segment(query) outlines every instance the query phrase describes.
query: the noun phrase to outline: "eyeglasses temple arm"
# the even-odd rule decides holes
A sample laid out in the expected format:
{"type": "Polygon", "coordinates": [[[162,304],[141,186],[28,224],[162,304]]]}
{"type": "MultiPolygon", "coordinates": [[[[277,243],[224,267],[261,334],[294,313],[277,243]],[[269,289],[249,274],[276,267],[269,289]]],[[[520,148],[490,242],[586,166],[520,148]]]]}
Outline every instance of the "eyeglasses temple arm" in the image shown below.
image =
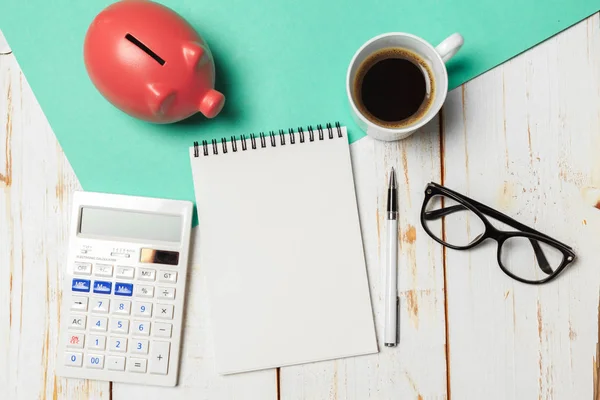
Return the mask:
{"type": "Polygon", "coordinates": [[[528,233],[531,233],[539,235],[549,240],[557,243],[571,250],[571,247],[551,237],[533,229],[494,209],[468,197],[444,187],[440,187],[447,191],[476,207],[479,211],[512,227],[528,233]]]}
{"type": "Polygon", "coordinates": [[[438,219],[447,215],[466,209],[466,207],[462,205],[453,205],[455,206],[446,207],[431,211],[426,211],[424,214],[425,220],[433,220],[438,219]]]}
{"type": "Polygon", "coordinates": [[[544,253],[537,240],[529,238],[529,240],[533,248],[539,266],[541,270],[545,273],[549,275],[553,274],[554,272],[550,266],[548,261],[544,253]]]}
{"type": "MultiPolygon", "coordinates": [[[[529,240],[533,248],[540,269],[545,273],[549,275],[554,272],[550,266],[548,261],[542,249],[536,240],[529,238],[529,240]]],[[[467,208],[463,205],[456,205],[436,210],[425,212],[425,220],[434,220],[456,212],[461,211],[467,208]]],[[[512,226],[522,230],[528,231],[529,228],[513,220],[516,224],[514,225],[521,225],[528,229],[523,229],[517,226],[512,226]]],[[[484,211],[490,210],[496,212],[496,211],[486,206],[482,206],[488,210],[482,209],[481,211],[487,214],[489,213],[484,211]]],[[[502,220],[499,217],[498,219],[508,224],[508,222],[502,220]]],[[[477,204],[478,208],[480,205],[477,204]]]]}

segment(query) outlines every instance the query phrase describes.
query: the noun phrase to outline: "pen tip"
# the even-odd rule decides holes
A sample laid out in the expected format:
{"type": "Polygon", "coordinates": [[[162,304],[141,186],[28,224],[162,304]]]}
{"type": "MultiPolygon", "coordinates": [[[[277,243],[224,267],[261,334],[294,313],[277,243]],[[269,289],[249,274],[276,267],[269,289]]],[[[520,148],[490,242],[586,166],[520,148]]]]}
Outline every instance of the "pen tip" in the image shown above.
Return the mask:
{"type": "Polygon", "coordinates": [[[395,188],[396,186],[396,181],[395,170],[392,166],[391,170],[389,182],[389,187],[391,188],[395,188]]]}

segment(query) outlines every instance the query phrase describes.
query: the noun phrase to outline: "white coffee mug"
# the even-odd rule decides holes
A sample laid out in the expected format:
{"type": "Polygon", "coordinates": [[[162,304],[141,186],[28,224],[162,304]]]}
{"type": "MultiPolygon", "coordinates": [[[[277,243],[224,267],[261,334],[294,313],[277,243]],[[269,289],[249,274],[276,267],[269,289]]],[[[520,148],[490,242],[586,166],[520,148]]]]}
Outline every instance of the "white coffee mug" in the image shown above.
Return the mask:
{"type": "Polygon", "coordinates": [[[435,48],[425,40],[412,34],[396,32],[379,35],[371,39],[358,49],[351,61],[347,71],[346,88],[353,116],[358,125],[370,136],[376,139],[387,141],[399,140],[407,137],[434,118],[441,108],[446,98],[448,89],[448,77],[445,62],[455,55],[463,44],[464,40],[460,34],[454,33],[443,41],[435,48]],[[426,113],[409,125],[395,128],[381,126],[366,118],[360,111],[356,104],[354,95],[356,74],[364,61],[374,53],[387,48],[402,48],[413,52],[427,63],[432,75],[435,90],[429,108],[426,113]]]}

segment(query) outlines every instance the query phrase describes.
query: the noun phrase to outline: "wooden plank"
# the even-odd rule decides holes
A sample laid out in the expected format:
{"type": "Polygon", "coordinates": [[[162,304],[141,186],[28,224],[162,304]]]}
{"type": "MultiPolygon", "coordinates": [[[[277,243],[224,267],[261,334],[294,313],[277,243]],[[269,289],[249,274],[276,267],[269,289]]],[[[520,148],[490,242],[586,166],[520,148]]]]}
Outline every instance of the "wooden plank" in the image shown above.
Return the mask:
{"type": "Polygon", "coordinates": [[[446,393],[445,333],[444,310],[444,282],[441,249],[425,238],[419,227],[419,215],[425,182],[440,179],[439,127],[436,120],[420,132],[403,142],[385,143],[366,138],[351,145],[352,158],[370,286],[380,350],[380,354],[306,365],[281,368],[281,399],[328,399],[444,398],[446,393]],[[400,345],[395,348],[382,347],[384,320],[383,303],[384,299],[385,225],[385,208],[388,172],[392,166],[398,170],[400,210],[399,276],[400,306],[400,345]]]}
{"type": "MultiPolygon", "coordinates": [[[[522,284],[506,276],[497,265],[495,244],[490,241],[471,251],[446,251],[449,348],[449,369],[451,396],[458,399],[553,398],[584,399],[592,396],[592,360],[597,339],[597,311],[600,280],[596,259],[600,232],[600,211],[587,204],[580,193],[590,187],[600,187],[600,164],[596,161],[600,140],[600,22],[596,15],[450,94],[445,110],[445,182],[447,186],[485,203],[574,247],[579,260],[554,282],[539,287],[522,284]]],[[[446,237],[459,234],[463,226],[446,226],[446,237]]]]}
{"type": "Polygon", "coordinates": [[[598,340],[596,344],[596,353],[594,359],[593,382],[593,395],[592,400],[600,400],[600,302],[599,300],[598,311],[598,340]]]}
{"type": "Polygon", "coordinates": [[[13,55],[0,55],[0,164],[0,314],[0,353],[8,355],[0,361],[0,398],[109,398],[109,384],[104,382],[70,381],[53,376],[59,327],[62,271],[66,254],[66,230],[72,191],[79,186],[13,55]]]}
{"type": "Polygon", "coordinates": [[[11,49],[3,35],[1,31],[0,32],[0,55],[7,55],[11,53],[11,49]]]}

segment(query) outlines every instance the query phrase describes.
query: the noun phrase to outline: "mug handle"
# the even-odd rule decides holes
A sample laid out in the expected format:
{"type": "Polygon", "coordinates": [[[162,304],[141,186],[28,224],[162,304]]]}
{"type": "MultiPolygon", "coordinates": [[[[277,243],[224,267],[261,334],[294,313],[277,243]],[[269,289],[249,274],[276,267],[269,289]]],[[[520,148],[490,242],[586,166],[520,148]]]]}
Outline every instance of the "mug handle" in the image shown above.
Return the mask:
{"type": "Polygon", "coordinates": [[[446,62],[452,58],[461,48],[464,42],[463,36],[458,33],[454,33],[441,42],[435,49],[440,55],[443,61],[446,62]]]}

